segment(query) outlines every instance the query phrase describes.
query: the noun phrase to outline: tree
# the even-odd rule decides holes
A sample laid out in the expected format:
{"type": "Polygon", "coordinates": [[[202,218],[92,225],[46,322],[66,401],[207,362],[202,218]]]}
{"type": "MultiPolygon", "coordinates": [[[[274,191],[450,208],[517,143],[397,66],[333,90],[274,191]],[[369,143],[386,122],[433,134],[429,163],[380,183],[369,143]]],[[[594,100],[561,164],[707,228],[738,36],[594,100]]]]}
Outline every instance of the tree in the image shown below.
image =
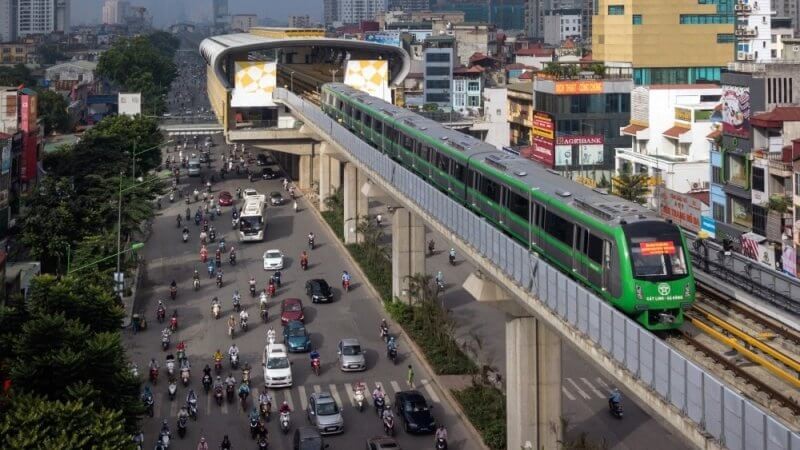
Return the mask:
{"type": "Polygon", "coordinates": [[[0,422],[0,448],[23,450],[34,450],[43,448],[73,450],[95,448],[117,449],[130,448],[131,444],[130,434],[126,432],[120,411],[97,406],[93,402],[82,399],[71,399],[63,401],[51,401],[36,395],[25,394],[13,396],[0,422]]]}
{"type": "Polygon", "coordinates": [[[46,135],[56,131],[64,133],[69,131],[70,119],[67,109],[68,105],[64,97],[56,92],[47,90],[38,90],[38,111],[44,125],[46,135]]]}
{"type": "Polygon", "coordinates": [[[29,311],[33,314],[45,314],[49,311],[58,311],[63,312],[65,318],[82,321],[88,326],[90,331],[97,333],[104,332],[112,332],[120,329],[124,313],[115,296],[107,289],[90,283],[86,283],[83,277],[71,276],[66,276],[59,279],[49,275],[41,275],[32,281],[27,299],[29,311]]]}
{"type": "Polygon", "coordinates": [[[0,67],[0,85],[18,87],[16,86],[24,85],[27,87],[33,87],[37,84],[31,72],[24,64],[18,64],[12,67],[0,67]]]}
{"type": "MultiPolygon", "coordinates": [[[[159,129],[156,119],[139,115],[135,117],[123,115],[106,117],[86,133],[91,138],[98,138],[119,139],[121,148],[130,163],[134,151],[140,152],[150,148],[162,145],[164,141],[163,135],[159,129]]],[[[162,156],[160,149],[153,149],[142,153],[136,156],[137,175],[153,170],[161,164],[162,156]]]]}
{"type": "Polygon", "coordinates": [[[650,191],[649,182],[649,177],[645,174],[632,174],[628,172],[624,172],[612,179],[613,193],[627,200],[641,204],[645,203],[646,198],[650,191]]]}
{"type": "Polygon", "coordinates": [[[163,55],[168,58],[172,58],[180,46],[180,40],[170,33],[163,31],[156,31],[146,36],[151,45],[163,55]]]}
{"type": "Polygon", "coordinates": [[[46,66],[54,65],[59,61],[67,60],[68,58],[59,48],[58,44],[51,43],[47,44],[43,44],[37,47],[36,52],[40,63],[46,66]]]}

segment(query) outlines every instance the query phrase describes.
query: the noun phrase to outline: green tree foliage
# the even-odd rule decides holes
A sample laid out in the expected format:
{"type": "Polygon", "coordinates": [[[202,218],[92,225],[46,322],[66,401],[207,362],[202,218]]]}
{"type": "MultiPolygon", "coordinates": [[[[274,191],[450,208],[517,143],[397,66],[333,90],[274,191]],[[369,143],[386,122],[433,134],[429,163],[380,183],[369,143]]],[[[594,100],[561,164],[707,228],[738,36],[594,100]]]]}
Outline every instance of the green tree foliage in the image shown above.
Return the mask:
{"type": "Polygon", "coordinates": [[[38,109],[39,115],[42,119],[46,135],[56,131],[63,133],[70,131],[70,118],[67,109],[68,105],[66,99],[61,95],[53,91],[45,90],[38,90],[38,109]]]}
{"type": "Polygon", "coordinates": [[[117,300],[108,289],[86,282],[83,278],[79,279],[72,276],[63,277],[59,279],[49,275],[43,275],[34,279],[31,285],[27,301],[29,310],[35,314],[45,314],[49,311],[61,311],[66,319],[80,320],[88,326],[90,331],[97,333],[117,331],[120,327],[124,313],[117,300]]]}
{"type": "Polygon", "coordinates": [[[27,87],[33,87],[37,84],[31,72],[24,64],[18,64],[12,67],[0,67],[0,85],[16,87],[24,84],[27,87]]]}
{"type": "MultiPolygon", "coordinates": [[[[120,139],[123,152],[127,154],[129,165],[135,148],[137,152],[164,144],[164,138],[158,127],[156,119],[150,117],[117,115],[105,118],[86,133],[89,138],[108,138],[120,139]]],[[[136,155],[137,174],[149,171],[160,165],[162,158],[161,149],[155,149],[136,155]]]]}
{"type": "Polygon", "coordinates": [[[20,395],[12,398],[7,410],[0,420],[0,448],[22,450],[55,449],[69,450],[90,449],[120,449],[131,448],[130,436],[125,430],[120,411],[99,407],[90,400],[76,399],[61,401],[51,401],[36,395],[20,395]]]}
{"type": "Polygon", "coordinates": [[[107,51],[100,58],[97,69],[98,74],[130,91],[142,92],[146,110],[154,109],[158,112],[163,109],[163,98],[166,94],[172,81],[177,74],[177,70],[172,60],[174,50],[167,54],[170,48],[177,48],[173,42],[158,34],[155,36],[138,36],[133,38],[119,40],[107,51]]]}
{"type": "Polygon", "coordinates": [[[59,61],[63,61],[69,58],[59,49],[58,44],[52,43],[46,43],[37,47],[36,52],[40,63],[47,66],[55,64],[59,61]]]}
{"type": "Polygon", "coordinates": [[[627,200],[638,203],[643,204],[650,190],[649,183],[649,177],[645,174],[632,174],[628,172],[624,172],[612,179],[612,185],[613,193],[627,200]]]}
{"type": "Polygon", "coordinates": [[[163,55],[169,58],[173,56],[180,46],[180,40],[170,33],[163,31],[156,31],[146,36],[151,45],[163,55]]]}

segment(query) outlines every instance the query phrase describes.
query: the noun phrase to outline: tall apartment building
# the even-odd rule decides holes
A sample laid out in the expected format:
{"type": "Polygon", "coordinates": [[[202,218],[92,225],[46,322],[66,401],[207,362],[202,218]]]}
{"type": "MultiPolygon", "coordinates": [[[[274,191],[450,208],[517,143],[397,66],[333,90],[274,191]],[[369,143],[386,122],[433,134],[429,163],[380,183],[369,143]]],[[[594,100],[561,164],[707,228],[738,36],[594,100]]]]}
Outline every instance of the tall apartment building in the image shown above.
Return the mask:
{"type": "Polygon", "coordinates": [[[230,26],[231,30],[236,30],[244,32],[248,32],[252,28],[258,25],[258,18],[256,14],[235,14],[230,16],[230,26]]]}
{"type": "Polygon", "coordinates": [[[431,0],[389,0],[388,5],[388,10],[399,10],[407,12],[414,11],[421,11],[430,10],[431,4],[431,0]]]}
{"type": "Polygon", "coordinates": [[[586,0],[527,0],[525,7],[525,32],[530,37],[536,37],[540,38],[544,37],[544,17],[547,11],[565,9],[583,9],[585,4],[586,0]]]}
{"type": "Polygon", "coordinates": [[[597,0],[597,14],[593,16],[592,33],[593,60],[626,63],[632,65],[635,85],[661,84],[681,84],[720,80],[721,69],[735,57],[734,14],[734,1],[688,0],[674,0],[666,2],[655,0],[597,0]]]}
{"type": "Polygon", "coordinates": [[[293,15],[289,17],[288,26],[291,28],[311,28],[311,20],[309,15],[293,15]]]}
{"type": "Polygon", "coordinates": [[[363,21],[368,21],[375,20],[377,16],[384,14],[387,10],[387,0],[338,0],[338,21],[347,24],[357,24],[363,21]]]}
{"type": "Polygon", "coordinates": [[[323,21],[324,25],[329,26],[338,21],[339,17],[338,0],[323,0],[323,21]]]}
{"type": "Polygon", "coordinates": [[[212,12],[213,24],[217,26],[223,26],[227,24],[229,20],[228,0],[212,0],[212,12]]]}
{"type": "Polygon", "coordinates": [[[0,42],[11,42],[16,40],[17,29],[16,24],[17,13],[16,12],[16,0],[0,0],[0,42]]]}
{"type": "Polygon", "coordinates": [[[774,10],[776,17],[786,17],[792,19],[792,25],[795,31],[795,36],[800,30],[800,2],[797,0],[771,0],[772,8],[774,10]]]}
{"type": "Polygon", "coordinates": [[[772,13],[770,2],[751,0],[739,0],[735,5],[736,26],[734,32],[736,43],[736,53],[735,60],[740,61],[768,62],[772,59],[771,52],[771,17],[772,13]]]}
{"type": "Polygon", "coordinates": [[[120,24],[124,23],[124,19],[128,15],[129,3],[125,1],[115,0],[106,0],[102,8],[102,24],[120,24]]]}
{"type": "Polygon", "coordinates": [[[17,0],[17,37],[19,38],[35,34],[47,34],[55,32],[68,32],[70,27],[70,0],[17,0]]]}
{"type": "Polygon", "coordinates": [[[425,104],[435,104],[442,108],[450,109],[452,100],[451,95],[451,84],[453,77],[454,62],[456,58],[455,37],[447,35],[440,35],[436,36],[429,36],[425,41],[425,49],[423,54],[424,68],[424,81],[423,96],[425,104]]]}

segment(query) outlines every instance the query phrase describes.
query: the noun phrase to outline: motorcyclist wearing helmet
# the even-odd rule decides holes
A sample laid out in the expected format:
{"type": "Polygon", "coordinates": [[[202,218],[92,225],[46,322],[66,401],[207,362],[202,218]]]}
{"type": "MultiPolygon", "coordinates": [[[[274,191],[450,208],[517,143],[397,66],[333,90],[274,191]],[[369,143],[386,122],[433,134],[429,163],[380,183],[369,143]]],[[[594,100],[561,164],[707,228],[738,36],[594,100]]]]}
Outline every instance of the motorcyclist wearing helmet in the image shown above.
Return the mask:
{"type": "Polygon", "coordinates": [[[289,406],[288,402],[284,400],[280,406],[279,409],[279,413],[283,414],[284,413],[289,413],[291,412],[291,408],[289,406]]]}

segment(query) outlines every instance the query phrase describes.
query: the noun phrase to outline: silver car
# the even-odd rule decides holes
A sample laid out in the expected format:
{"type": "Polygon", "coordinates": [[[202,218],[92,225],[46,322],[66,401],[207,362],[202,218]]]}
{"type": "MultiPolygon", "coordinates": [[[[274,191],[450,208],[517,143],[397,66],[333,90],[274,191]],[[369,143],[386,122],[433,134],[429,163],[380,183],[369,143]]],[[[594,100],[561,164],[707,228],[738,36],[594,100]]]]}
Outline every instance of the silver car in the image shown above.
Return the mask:
{"type": "Polygon", "coordinates": [[[326,392],[315,393],[311,394],[308,404],[307,416],[310,423],[316,427],[321,434],[337,434],[344,432],[344,421],[340,409],[333,398],[330,393],[326,392]]]}
{"type": "Polygon", "coordinates": [[[340,369],[343,371],[362,371],[367,369],[366,360],[359,341],[354,338],[347,338],[341,340],[338,344],[338,357],[340,364],[340,369]]]}

